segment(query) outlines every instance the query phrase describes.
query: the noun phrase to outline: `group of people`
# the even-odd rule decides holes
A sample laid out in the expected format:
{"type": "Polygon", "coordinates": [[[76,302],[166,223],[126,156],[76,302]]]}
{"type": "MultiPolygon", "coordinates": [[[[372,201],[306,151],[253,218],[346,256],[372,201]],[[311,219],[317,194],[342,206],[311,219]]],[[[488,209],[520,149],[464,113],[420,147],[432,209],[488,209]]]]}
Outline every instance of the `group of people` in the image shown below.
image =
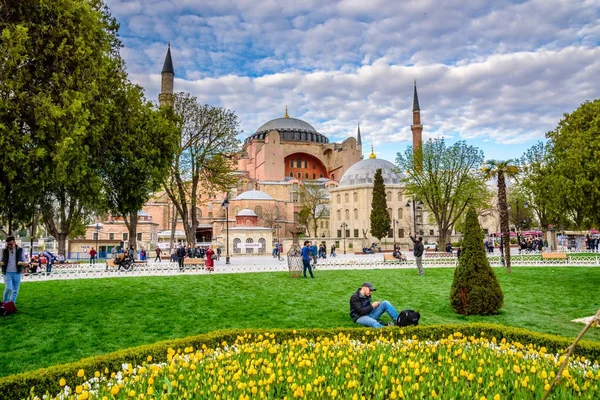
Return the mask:
{"type": "MultiPolygon", "coordinates": [[[[542,240],[542,238],[524,238],[523,236],[517,235],[517,238],[519,246],[519,251],[531,252],[535,252],[537,251],[541,252],[549,246],[547,240],[542,240]]],[[[493,247],[492,250],[493,253],[493,247]]]]}
{"type": "MultiPolygon", "coordinates": [[[[214,264],[215,260],[220,260],[221,253],[221,249],[217,247],[216,252],[211,246],[205,247],[196,246],[193,250],[191,246],[184,247],[182,243],[180,243],[177,248],[173,250],[171,254],[173,261],[177,261],[180,271],[184,271],[184,260],[187,258],[199,258],[204,260],[206,271],[214,271],[214,264]]],[[[161,249],[157,246],[156,251],[158,260],[160,261],[161,249]]]]}
{"type": "Polygon", "coordinates": [[[273,258],[277,258],[280,262],[281,261],[283,260],[282,255],[284,251],[283,248],[283,244],[281,243],[275,243],[273,249],[272,254],[273,258]]]}

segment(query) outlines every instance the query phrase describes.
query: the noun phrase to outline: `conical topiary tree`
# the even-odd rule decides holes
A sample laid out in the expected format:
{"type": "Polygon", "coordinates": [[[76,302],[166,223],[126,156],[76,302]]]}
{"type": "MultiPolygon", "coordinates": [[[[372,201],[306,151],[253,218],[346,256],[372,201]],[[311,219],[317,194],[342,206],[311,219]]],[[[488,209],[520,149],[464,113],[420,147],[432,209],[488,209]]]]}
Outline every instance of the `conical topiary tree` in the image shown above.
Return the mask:
{"type": "Polygon", "coordinates": [[[391,218],[388,213],[384,179],[382,175],[382,169],[377,169],[374,178],[374,182],[372,200],[372,209],[370,215],[370,228],[372,236],[376,238],[380,241],[383,237],[387,237],[391,224],[391,218]]]}
{"type": "Polygon", "coordinates": [[[494,272],[490,266],[484,248],[484,234],[477,217],[476,211],[471,206],[467,212],[465,223],[465,228],[459,262],[454,274],[454,278],[450,295],[451,306],[457,313],[467,315],[485,315],[496,314],[503,305],[503,293],[494,272]]]}

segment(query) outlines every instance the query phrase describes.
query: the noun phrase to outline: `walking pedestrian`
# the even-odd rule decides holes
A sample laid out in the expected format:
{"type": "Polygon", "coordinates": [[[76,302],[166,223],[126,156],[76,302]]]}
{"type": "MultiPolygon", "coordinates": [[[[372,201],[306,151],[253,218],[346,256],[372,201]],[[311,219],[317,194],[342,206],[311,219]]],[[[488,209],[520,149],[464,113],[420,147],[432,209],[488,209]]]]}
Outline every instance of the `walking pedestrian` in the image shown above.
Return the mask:
{"type": "Polygon", "coordinates": [[[154,262],[161,262],[161,256],[162,252],[160,248],[160,247],[157,246],[155,249],[156,256],[154,262]]]}
{"type": "Polygon", "coordinates": [[[20,287],[23,267],[27,264],[26,263],[24,252],[22,248],[16,245],[14,236],[8,236],[6,239],[6,243],[7,247],[3,249],[2,256],[2,265],[1,267],[5,288],[3,295],[3,302],[11,302],[16,303],[20,287]]]}
{"type": "Polygon", "coordinates": [[[90,264],[94,264],[96,263],[96,259],[97,253],[93,246],[89,252],[90,260],[90,264]]]}

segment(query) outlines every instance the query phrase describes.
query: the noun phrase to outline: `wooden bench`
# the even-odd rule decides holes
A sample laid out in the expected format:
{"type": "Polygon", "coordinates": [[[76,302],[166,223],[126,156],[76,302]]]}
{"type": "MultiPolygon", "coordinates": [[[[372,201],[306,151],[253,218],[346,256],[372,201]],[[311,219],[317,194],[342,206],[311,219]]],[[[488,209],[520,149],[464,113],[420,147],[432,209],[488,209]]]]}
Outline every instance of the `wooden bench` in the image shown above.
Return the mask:
{"type": "Polygon", "coordinates": [[[542,260],[549,259],[560,259],[567,260],[568,258],[567,253],[565,252],[542,252],[541,256],[542,260]]]}
{"type": "Polygon", "coordinates": [[[384,254],[384,262],[393,261],[406,261],[407,259],[405,255],[400,256],[403,258],[399,259],[393,256],[393,254],[385,253],[384,254]]]}
{"type": "Polygon", "coordinates": [[[200,265],[204,266],[205,264],[205,259],[199,258],[187,258],[187,256],[184,260],[184,265],[200,265]]]}

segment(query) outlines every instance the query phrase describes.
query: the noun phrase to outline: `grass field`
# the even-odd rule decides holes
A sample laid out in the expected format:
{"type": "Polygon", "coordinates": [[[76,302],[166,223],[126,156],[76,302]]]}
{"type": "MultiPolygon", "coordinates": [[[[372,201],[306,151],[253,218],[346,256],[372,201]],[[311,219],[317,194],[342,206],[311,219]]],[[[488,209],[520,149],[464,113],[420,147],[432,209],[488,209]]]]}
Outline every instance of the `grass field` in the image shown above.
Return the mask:
{"type": "MultiPolygon", "coordinates": [[[[285,328],[354,326],[349,317],[349,296],[367,279],[378,288],[373,300],[387,299],[399,309],[414,308],[422,313],[421,324],[445,323],[490,322],[575,338],[584,325],[571,323],[570,319],[593,315],[600,306],[600,268],[516,268],[510,276],[502,269],[496,269],[505,297],[505,305],[499,315],[488,317],[466,317],[455,314],[449,306],[448,295],[454,269],[427,269],[425,277],[419,278],[415,270],[315,271],[316,279],[290,279],[287,273],[268,273],[76,280],[24,283],[21,288],[17,314],[0,320],[0,377],[138,345],[228,328],[285,328]]],[[[586,339],[600,341],[600,330],[595,328],[586,335],[586,339]]]]}

